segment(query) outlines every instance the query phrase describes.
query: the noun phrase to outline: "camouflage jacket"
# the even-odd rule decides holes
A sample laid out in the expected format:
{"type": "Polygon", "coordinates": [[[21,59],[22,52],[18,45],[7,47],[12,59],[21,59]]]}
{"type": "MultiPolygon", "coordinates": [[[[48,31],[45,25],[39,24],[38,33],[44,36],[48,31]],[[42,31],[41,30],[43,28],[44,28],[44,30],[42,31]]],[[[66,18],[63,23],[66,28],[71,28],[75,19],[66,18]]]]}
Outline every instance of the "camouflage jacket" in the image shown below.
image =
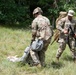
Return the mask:
{"type": "MultiPolygon", "coordinates": [[[[68,16],[65,16],[67,17],[60,19],[62,20],[59,20],[57,24],[58,24],[56,28],[61,31],[60,32],[60,34],[61,32],[60,37],[64,37],[66,35],[63,33],[64,29],[68,30],[71,25],[71,27],[75,35],[76,33],[76,20],[72,19],[71,22],[68,18],[68,16]]],[[[70,33],[69,31],[69,33],[68,36],[70,33]]]]}
{"type": "Polygon", "coordinates": [[[41,15],[39,15],[33,20],[32,25],[32,33],[35,32],[36,32],[36,37],[41,39],[48,40],[50,37],[51,39],[51,37],[53,33],[52,29],[50,27],[50,23],[49,19],[41,15]]]}

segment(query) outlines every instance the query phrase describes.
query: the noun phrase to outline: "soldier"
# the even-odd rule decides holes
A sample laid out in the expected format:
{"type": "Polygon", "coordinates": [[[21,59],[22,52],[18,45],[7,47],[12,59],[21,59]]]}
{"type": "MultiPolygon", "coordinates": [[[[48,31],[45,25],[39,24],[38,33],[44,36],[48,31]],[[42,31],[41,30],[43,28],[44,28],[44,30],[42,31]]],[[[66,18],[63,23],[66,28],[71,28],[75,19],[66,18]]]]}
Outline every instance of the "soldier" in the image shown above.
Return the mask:
{"type": "MultiPolygon", "coordinates": [[[[57,28],[54,34],[54,39],[51,43],[51,45],[56,41],[57,43],[59,38],[60,32],[57,28]]],[[[57,24],[60,19],[65,17],[66,15],[67,17],[67,12],[61,11],[59,14],[59,16],[56,20],[56,26],[59,25],[57,24]]]]}
{"type": "Polygon", "coordinates": [[[67,16],[58,21],[56,28],[60,31],[59,41],[58,39],[59,47],[57,51],[56,57],[58,61],[62,53],[62,54],[66,47],[66,43],[67,43],[72,53],[72,56],[73,56],[74,62],[76,60],[76,51],[75,51],[75,38],[76,38],[76,21],[73,19],[73,16],[74,16],[74,11],[73,10],[69,10],[67,16]],[[73,33],[71,34],[71,33],[73,33]],[[74,34],[72,35],[72,34],[74,34]]]}
{"type": "Polygon", "coordinates": [[[32,41],[36,39],[35,38],[43,40],[44,45],[41,51],[35,52],[37,51],[30,50],[30,54],[34,62],[35,67],[36,66],[41,66],[39,67],[44,66],[45,58],[45,51],[46,51],[48,46],[50,43],[52,35],[52,31],[50,27],[50,23],[49,19],[44,16],[42,16],[43,11],[42,11],[40,7],[37,7],[35,10],[34,8],[33,15],[35,18],[32,23],[32,41]]]}

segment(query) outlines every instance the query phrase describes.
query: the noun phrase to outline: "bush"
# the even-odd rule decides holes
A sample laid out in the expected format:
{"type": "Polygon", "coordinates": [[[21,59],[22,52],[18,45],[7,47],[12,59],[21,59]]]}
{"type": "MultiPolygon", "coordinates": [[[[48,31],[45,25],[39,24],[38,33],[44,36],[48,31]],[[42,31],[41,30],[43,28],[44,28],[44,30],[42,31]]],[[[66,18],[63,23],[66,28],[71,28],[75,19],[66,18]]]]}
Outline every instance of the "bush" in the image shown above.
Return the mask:
{"type": "Polygon", "coordinates": [[[23,1],[23,5],[20,1],[20,4],[18,3],[14,0],[6,0],[8,1],[4,0],[0,0],[0,21],[2,21],[4,23],[14,24],[18,21],[19,22],[23,22],[27,19],[31,17],[29,15],[30,11],[29,13],[29,7],[27,3],[26,2],[24,3],[23,1]],[[27,15],[27,13],[28,13],[28,14],[27,15]]]}

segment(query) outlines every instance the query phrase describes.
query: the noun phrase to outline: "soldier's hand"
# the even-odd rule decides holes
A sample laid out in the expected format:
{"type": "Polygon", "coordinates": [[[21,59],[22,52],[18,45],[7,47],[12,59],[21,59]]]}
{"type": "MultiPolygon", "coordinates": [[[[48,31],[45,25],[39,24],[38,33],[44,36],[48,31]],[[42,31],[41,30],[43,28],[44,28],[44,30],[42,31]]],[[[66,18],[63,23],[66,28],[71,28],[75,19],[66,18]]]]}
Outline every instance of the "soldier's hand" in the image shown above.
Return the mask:
{"type": "Polygon", "coordinates": [[[34,41],[35,39],[36,38],[32,38],[31,41],[34,41]]]}
{"type": "Polygon", "coordinates": [[[65,28],[64,30],[64,34],[68,34],[68,32],[65,28]]]}
{"type": "Polygon", "coordinates": [[[40,37],[37,39],[42,40],[44,41],[44,38],[40,37]]]}
{"type": "Polygon", "coordinates": [[[76,34],[74,36],[76,39],[76,34]]]}

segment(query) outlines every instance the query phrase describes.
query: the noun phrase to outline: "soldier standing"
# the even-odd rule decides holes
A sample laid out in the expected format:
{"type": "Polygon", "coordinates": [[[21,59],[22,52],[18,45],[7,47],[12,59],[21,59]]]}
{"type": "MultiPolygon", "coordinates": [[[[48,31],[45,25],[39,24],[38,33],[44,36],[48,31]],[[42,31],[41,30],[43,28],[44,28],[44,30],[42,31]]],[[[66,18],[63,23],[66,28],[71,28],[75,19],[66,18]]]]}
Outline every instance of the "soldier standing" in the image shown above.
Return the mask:
{"type": "Polygon", "coordinates": [[[32,23],[32,41],[36,39],[35,38],[43,40],[44,45],[42,50],[37,52],[32,50],[30,50],[30,54],[34,62],[35,67],[36,66],[41,66],[39,67],[44,66],[45,58],[45,51],[46,51],[49,44],[50,44],[51,39],[53,32],[52,34],[52,29],[50,27],[50,23],[49,19],[44,16],[42,16],[43,11],[42,11],[40,7],[38,7],[34,9],[33,14],[33,15],[35,18],[32,23]]]}
{"type": "Polygon", "coordinates": [[[56,57],[58,61],[61,55],[65,49],[66,47],[66,43],[67,43],[72,53],[72,54],[74,61],[76,60],[76,56],[75,45],[76,31],[76,22],[73,18],[74,14],[74,11],[73,10],[69,10],[67,16],[58,21],[56,28],[60,31],[60,34],[58,42],[59,44],[59,48],[58,48],[56,56],[56,57]],[[74,35],[71,34],[72,32],[73,34],[74,35]],[[71,27],[71,28],[70,29],[70,27],[71,27]]]}
{"type": "MultiPolygon", "coordinates": [[[[66,15],[67,17],[67,12],[61,11],[59,14],[59,16],[56,20],[56,28],[58,24],[57,24],[60,19],[65,17],[66,15]]],[[[57,28],[56,31],[54,33],[54,39],[51,43],[51,45],[56,41],[57,43],[59,38],[60,32],[57,28]]]]}

